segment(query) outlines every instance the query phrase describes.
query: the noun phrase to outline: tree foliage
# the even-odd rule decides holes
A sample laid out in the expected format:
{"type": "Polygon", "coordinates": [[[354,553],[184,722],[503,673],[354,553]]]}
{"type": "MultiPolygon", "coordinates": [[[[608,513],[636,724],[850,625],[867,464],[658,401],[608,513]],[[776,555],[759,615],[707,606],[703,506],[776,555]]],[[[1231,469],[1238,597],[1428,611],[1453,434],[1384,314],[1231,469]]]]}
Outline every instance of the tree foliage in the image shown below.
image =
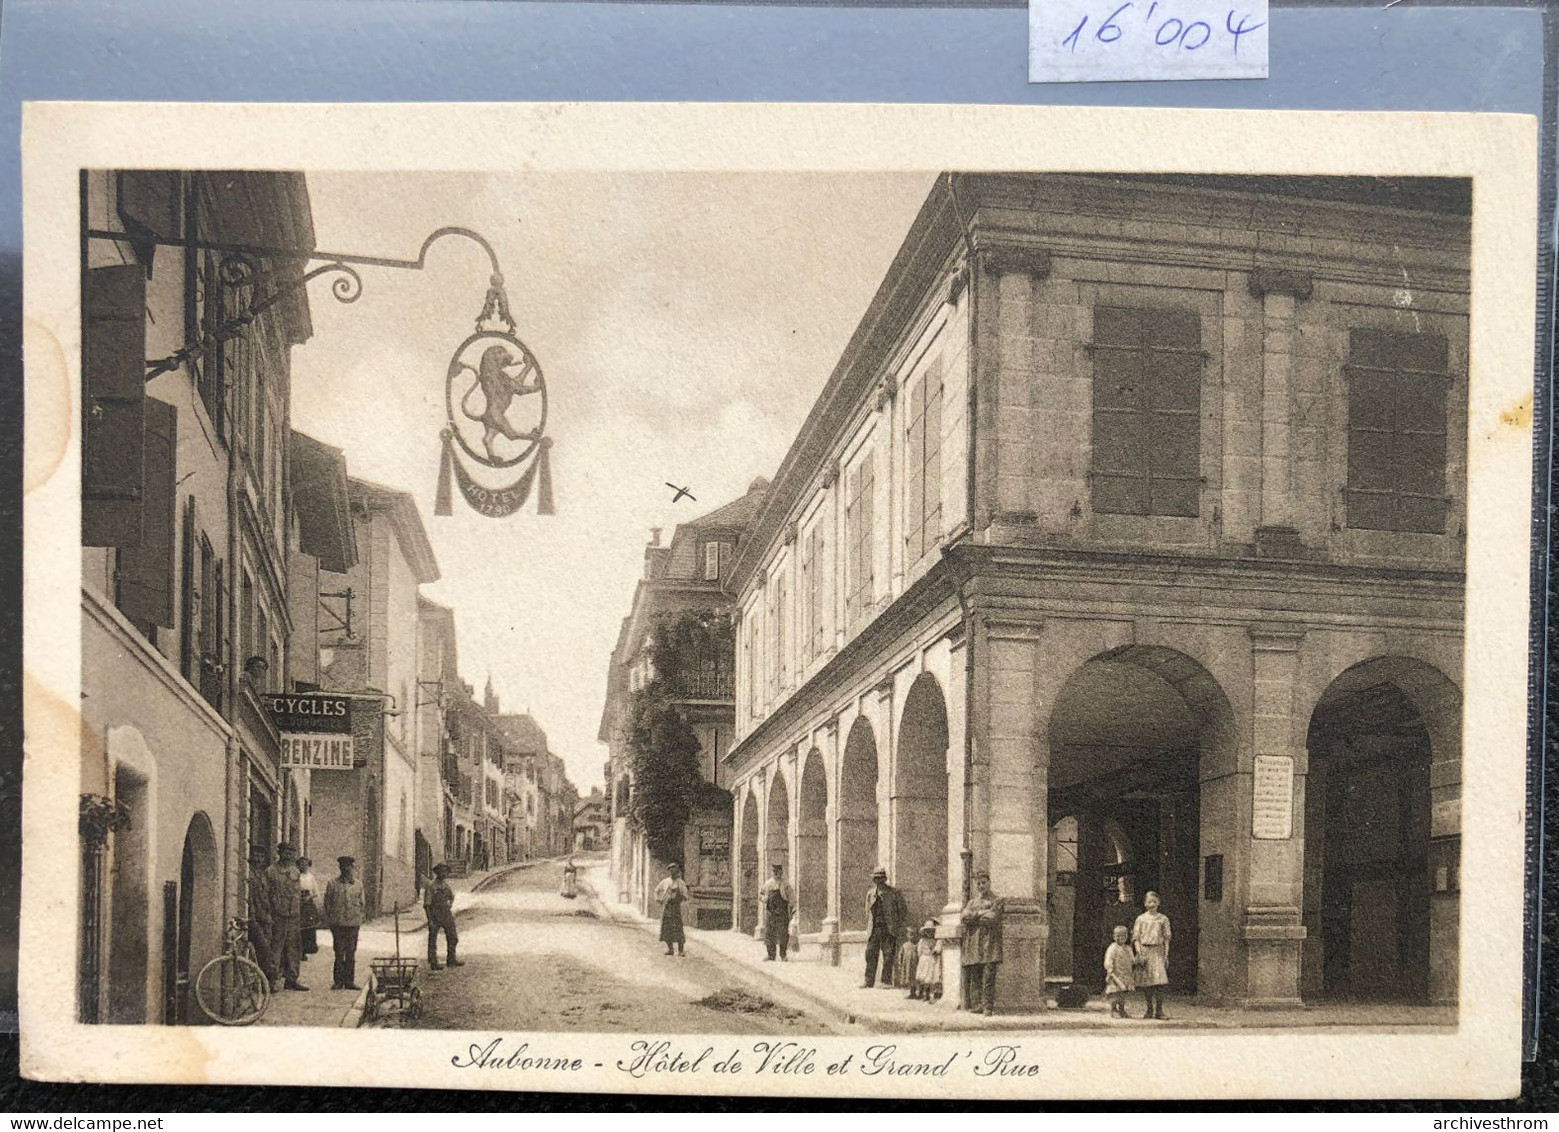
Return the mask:
{"type": "Polygon", "coordinates": [[[656,626],[653,642],[654,675],[645,687],[635,693],[630,728],[634,765],[633,820],[643,829],[650,852],[661,861],[683,863],[683,830],[696,809],[729,807],[730,794],[705,781],[700,768],[701,748],[696,734],[676,705],[674,696],[685,686],[684,678],[697,672],[705,659],[730,655],[732,637],[729,619],[719,615],[686,615],[656,626]]]}

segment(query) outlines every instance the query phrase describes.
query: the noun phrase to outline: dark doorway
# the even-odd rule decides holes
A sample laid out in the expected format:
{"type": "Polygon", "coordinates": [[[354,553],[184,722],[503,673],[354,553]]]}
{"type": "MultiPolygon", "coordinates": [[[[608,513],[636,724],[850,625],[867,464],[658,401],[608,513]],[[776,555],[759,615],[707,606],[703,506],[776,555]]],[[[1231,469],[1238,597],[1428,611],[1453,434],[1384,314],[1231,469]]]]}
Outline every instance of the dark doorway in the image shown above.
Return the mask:
{"type": "Polygon", "coordinates": [[[1323,698],[1311,723],[1307,828],[1322,830],[1321,838],[1310,837],[1306,853],[1320,855],[1321,990],[1324,996],[1343,999],[1424,1003],[1429,1001],[1431,869],[1429,859],[1431,738],[1413,701],[1390,681],[1323,698]]]}

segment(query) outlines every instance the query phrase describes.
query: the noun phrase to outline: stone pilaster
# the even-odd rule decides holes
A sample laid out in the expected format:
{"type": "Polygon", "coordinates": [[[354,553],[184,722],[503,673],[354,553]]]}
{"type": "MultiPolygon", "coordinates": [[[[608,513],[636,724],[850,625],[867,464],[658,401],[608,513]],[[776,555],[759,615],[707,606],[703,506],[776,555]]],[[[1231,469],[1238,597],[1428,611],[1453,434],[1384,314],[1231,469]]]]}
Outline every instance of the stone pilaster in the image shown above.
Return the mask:
{"type": "Polygon", "coordinates": [[[1294,417],[1293,364],[1296,340],[1296,305],[1313,294],[1311,276],[1305,272],[1264,268],[1253,271],[1249,280],[1250,291],[1262,300],[1262,344],[1261,443],[1262,461],[1260,524],[1256,532],[1257,554],[1273,557],[1297,557],[1303,552],[1296,525],[1294,469],[1294,417]]]}
{"type": "Polygon", "coordinates": [[[1302,944],[1306,936],[1302,913],[1306,754],[1293,716],[1301,630],[1257,627],[1251,630],[1253,670],[1253,754],[1250,777],[1251,813],[1243,937],[1246,953],[1244,1004],[1253,1007],[1293,1007],[1301,1005],[1300,980],[1302,944]]]}

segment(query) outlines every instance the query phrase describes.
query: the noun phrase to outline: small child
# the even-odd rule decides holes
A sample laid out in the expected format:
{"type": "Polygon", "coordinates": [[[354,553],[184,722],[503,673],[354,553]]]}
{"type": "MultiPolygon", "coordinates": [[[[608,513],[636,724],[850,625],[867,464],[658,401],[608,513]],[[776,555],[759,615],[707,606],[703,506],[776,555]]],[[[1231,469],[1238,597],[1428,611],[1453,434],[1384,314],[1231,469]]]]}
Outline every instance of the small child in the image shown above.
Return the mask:
{"type": "Polygon", "coordinates": [[[1129,931],[1123,924],[1113,929],[1113,941],[1106,950],[1103,966],[1106,973],[1105,990],[1112,1017],[1127,1018],[1125,1003],[1126,995],[1135,989],[1134,956],[1129,944],[1129,931]]]}
{"type": "Polygon", "coordinates": [[[910,931],[896,953],[893,973],[895,986],[907,988],[907,999],[918,999],[920,995],[915,976],[918,959],[918,953],[915,933],[910,931]]]}
{"type": "Polygon", "coordinates": [[[918,954],[914,977],[914,983],[920,999],[929,1002],[939,1000],[942,993],[942,963],[939,945],[935,938],[936,924],[935,920],[928,920],[921,929],[917,949],[918,954]]]}

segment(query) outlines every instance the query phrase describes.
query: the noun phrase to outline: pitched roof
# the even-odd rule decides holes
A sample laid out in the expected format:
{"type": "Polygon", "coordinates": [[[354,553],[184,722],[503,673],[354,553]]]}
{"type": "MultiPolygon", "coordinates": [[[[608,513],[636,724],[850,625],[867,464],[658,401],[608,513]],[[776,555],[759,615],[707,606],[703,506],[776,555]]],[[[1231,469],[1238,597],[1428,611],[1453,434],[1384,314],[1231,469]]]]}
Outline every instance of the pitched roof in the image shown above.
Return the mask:
{"type": "Polygon", "coordinates": [[[322,568],[337,573],[345,573],[357,563],[356,542],[353,532],[346,465],[343,451],[296,430],[292,430],[289,449],[288,482],[299,520],[299,549],[318,560],[322,568]]]}
{"type": "Polygon", "coordinates": [[[382,509],[387,512],[404,556],[419,583],[436,582],[440,576],[438,564],[414,499],[408,492],[351,476],[349,481],[352,498],[368,506],[382,509]]]}

